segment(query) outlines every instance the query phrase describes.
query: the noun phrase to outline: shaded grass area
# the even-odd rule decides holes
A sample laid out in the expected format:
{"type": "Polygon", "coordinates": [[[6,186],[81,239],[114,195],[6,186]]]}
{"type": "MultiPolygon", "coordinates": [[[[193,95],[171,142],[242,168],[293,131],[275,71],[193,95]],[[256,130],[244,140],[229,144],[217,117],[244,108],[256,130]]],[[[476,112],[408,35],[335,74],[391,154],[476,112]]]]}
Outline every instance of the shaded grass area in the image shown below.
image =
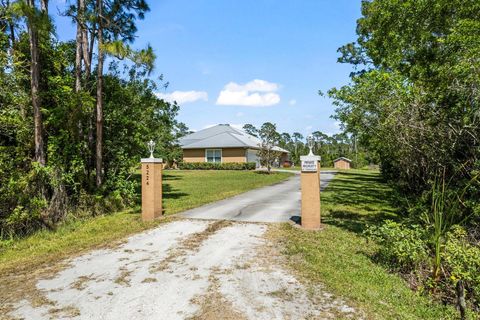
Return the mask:
{"type": "Polygon", "coordinates": [[[395,210],[391,203],[392,191],[381,180],[377,171],[352,170],[339,172],[321,195],[323,231],[317,232],[308,232],[287,224],[280,225],[273,230],[274,236],[281,241],[292,267],[308,280],[325,284],[327,290],[344,298],[356,307],[364,312],[368,319],[446,319],[455,318],[455,311],[434,302],[427,297],[421,296],[410,289],[405,281],[397,275],[389,273],[386,268],[375,263],[373,257],[377,248],[375,244],[366,240],[361,234],[367,225],[379,223],[384,219],[395,217],[395,210]]]}
{"type": "MultiPolygon", "coordinates": [[[[56,230],[42,230],[26,238],[15,240],[0,247],[0,278],[14,272],[33,269],[46,264],[51,264],[73,255],[103,246],[107,246],[130,235],[156,226],[172,218],[151,222],[142,222],[140,215],[140,206],[130,210],[109,215],[99,216],[83,219],[72,219],[62,225],[58,226],[56,230]]],[[[252,189],[279,182],[291,176],[287,173],[277,173],[269,175],[259,174],[249,171],[165,171],[163,189],[165,214],[169,215],[214,201],[220,200],[252,189]]]]}

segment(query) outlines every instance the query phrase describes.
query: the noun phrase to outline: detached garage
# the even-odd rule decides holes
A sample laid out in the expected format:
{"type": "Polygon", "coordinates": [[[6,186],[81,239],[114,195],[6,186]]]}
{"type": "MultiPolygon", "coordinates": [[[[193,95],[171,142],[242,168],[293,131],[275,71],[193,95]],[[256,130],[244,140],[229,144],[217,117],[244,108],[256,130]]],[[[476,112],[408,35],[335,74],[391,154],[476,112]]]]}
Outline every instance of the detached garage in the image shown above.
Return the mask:
{"type": "Polygon", "coordinates": [[[350,159],[343,157],[339,157],[341,158],[338,158],[333,161],[334,163],[334,168],[339,169],[347,170],[351,168],[352,159],[351,161],[350,159]]]}

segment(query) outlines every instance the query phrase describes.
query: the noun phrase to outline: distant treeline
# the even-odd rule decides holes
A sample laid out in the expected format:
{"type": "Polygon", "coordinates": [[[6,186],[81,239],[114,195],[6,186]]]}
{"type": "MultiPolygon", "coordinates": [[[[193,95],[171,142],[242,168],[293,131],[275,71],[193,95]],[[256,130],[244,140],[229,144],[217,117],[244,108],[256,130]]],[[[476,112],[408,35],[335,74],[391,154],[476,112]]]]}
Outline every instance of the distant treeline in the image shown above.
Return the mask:
{"type": "MultiPolygon", "coordinates": [[[[314,131],[311,135],[314,140],[313,150],[315,154],[321,156],[321,165],[324,167],[333,167],[333,160],[343,156],[353,161],[352,166],[356,168],[361,168],[371,164],[375,164],[376,160],[365,148],[357,144],[356,137],[349,134],[343,133],[328,135],[319,131],[314,131]]],[[[276,136],[276,144],[290,153],[290,159],[294,165],[300,165],[300,156],[309,154],[309,148],[307,142],[307,137],[298,132],[288,133],[280,133],[276,131],[276,124],[266,123],[261,126],[267,125],[275,131],[272,135],[276,136]]],[[[258,137],[260,129],[250,124],[244,124],[243,130],[252,135],[258,137]]]]}

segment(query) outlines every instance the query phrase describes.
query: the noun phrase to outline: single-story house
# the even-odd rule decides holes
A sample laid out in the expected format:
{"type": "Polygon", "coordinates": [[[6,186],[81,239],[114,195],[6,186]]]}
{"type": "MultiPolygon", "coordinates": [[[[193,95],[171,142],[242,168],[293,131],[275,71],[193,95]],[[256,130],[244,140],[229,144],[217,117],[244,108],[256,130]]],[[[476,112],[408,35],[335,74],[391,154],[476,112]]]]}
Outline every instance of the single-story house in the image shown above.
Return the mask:
{"type": "MultiPolygon", "coordinates": [[[[261,145],[261,140],[239,129],[233,127],[228,124],[220,124],[190,134],[180,139],[180,145],[183,151],[183,162],[219,162],[223,163],[234,162],[255,162],[259,168],[260,162],[257,153],[261,145]]],[[[276,146],[272,149],[281,153],[281,155],[278,160],[278,164],[281,164],[288,159],[289,151],[276,146]]]]}
{"type": "Polygon", "coordinates": [[[338,158],[333,161],[334,163],[334,168],[339,169],[350,169],[351,167],[352,160],[349,159],[344,157],[339,157],[341,158],[338,158]]]}

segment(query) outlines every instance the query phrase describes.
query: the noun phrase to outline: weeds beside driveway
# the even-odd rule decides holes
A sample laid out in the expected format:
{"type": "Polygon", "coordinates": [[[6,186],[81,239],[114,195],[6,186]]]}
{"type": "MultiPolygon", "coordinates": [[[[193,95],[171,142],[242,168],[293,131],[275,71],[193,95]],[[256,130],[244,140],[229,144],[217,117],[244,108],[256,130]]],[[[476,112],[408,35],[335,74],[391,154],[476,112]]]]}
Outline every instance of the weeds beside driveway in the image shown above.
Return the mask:
{"type": "Polygon", "coordinates": [[[407,283],[400,276],[388,272],[387,268],[376,263],[373,258],[376,247],[374,243],[368,242],[362,234],[367,225],[377,223],[386,218],[395,216],[395,211],[390,202],[391,189],[381,181],[377,171],[350,170],[338,172],[321,196],[323,230],[319,232],[309,232],[284,224],[272,229],[271,234],[284,248],[284,253],[289,259],[291,267],[311,283],[323,283],[329,291],[341,296],[366,313],[368,319],[456,319],[454,310],[433,302],[427,297],[421,296],[410,289],[407,283]]]}

